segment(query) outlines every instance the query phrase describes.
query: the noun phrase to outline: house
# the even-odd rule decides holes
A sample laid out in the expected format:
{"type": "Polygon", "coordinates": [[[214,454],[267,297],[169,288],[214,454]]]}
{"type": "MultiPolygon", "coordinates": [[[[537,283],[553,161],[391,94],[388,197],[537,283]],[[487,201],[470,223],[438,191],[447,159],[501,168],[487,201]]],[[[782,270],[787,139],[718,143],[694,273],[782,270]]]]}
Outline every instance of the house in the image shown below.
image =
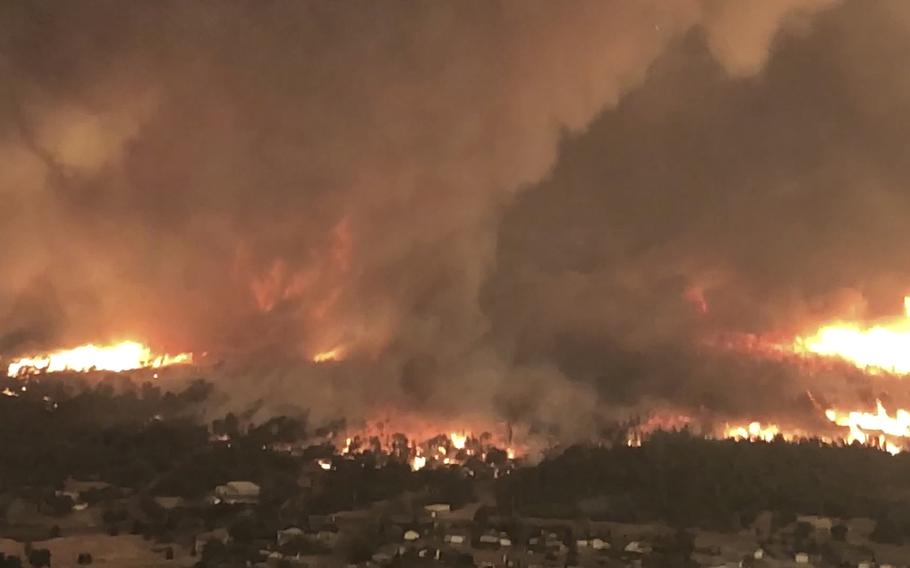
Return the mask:
{"type": "Polygon", "coordinates": [[[809,564],[809,555],[804,552],[795,553],[794,560],[797,564],[809,564]]]}
{"type": "Polygon", "coordinates": [[[624,548],[625,552],[640,554],[648,554],[651,552],[651,548],[648,544],[637,541],[630,541],[624,548]]]}
{"type": "Polygon", "coordinates": [[[433,547],[423,548],[418,551],[418,558],[429,558],[437,561],[441,559],[441,550],[437,548],[433,547]]]}
{"type": "Polygon", "coordinates": [[[334,549],[338,541],[339,531],[338,526],[326,526],[315,532],[315,541],[327,548],[334,549]]]}
{"type": "Polygon", "coordinates": [[[91,491],[98,491],[112,487],[109,483],[101,481],[79,480],[69,477],[64,482],[64,491],[68,493],[74,493],[79,494],[91,491]]]}
{"type": "Polygon", "coordinates": [[[380,551],[372,555],[372,561],[381,566],[389,565],[395,556],[388,554],[390,553],[380,551]]]}
{"type": "Polygon", "coordinates": [[[607,550],[610,548],[610,544],[602,538],[595,537],[593,538],[577,539],[575,544],[578,551],[591,550],[601,551],[602,550],[607,550]]]}
{"type": "Polygon", "coordinates": [[[222,502],[233,504],[253,504],[258,503],[260,492],[260,487],[254,483],[247,481],[232,481],[215,488],[215,496],[222,502]]]}
{"type": "Polygon", "coordinates": [[[206,545],[210,542],[219,542],[226,545],[230,540],[230,536],[226,528],[219,528],[196,536],[194,548],[197,555],[201,555],[206,545]]]}
{"type": "Polygon", "coordinates": [[[797,516],[797,522],[809,524],[815,531],[824,532],[830,532],[833,525],[831,518],[813,515],[797,516]]]}
{"type": "Polygon", "coordinates": [[[79,502],[80,498],[80,493],[77,491],[72,491],[58,490],[54,492],[56,497],[67,497],[71,499],[74,503],[79,502]]]}
{"type": "Polygon", "coordinates": [[[451,510],[451,505],[442,503],[436,504],[431,504],[424,506],[424,510],[430,514],[431,518],[435,518],[441,513],[449,513],[451,510]]]}
{"type": "Polygon", "coordinates": [[[289,543],[304,537],[304,531],[297,527],[292,526],[281,530],[278,530],[276,534],[276,542],[279,547],[289,543]]]}
{"type": "Polygon", "coordinates": [[[165,510],[172,510],[182,505],[183,501],[181,497],[158,496],[153,498],[153,499],[158,506],[165,510]]]}
{"type": "Polygon", "coordinates": [[[420,538],[420,533],[414,530],[408,530],[404,532],[403,539],[408,542],[414,542],[420,538]]]}
{"type": "Polygon", "coordinates": [[[498,548],[500,545],[500,539],[498,535],[492,534],[485,534],[481,535],[479,539],[480,547],[493,548],[498,548]]]}
{"type": "Polygon", "coordinates": [[[469,528],[465,527],[448,527],[443,534],[443,541],[453,547],[465,547],[470,546],[471,532],[469,528]]]}
{"type": "Polygon", "coordinates": [[[380,565],[386,565],[392,562],[396,556],[400,554],[397,546],[393,544],[387,544],[379,547],[372,556],[373,562],[380,565]]]}

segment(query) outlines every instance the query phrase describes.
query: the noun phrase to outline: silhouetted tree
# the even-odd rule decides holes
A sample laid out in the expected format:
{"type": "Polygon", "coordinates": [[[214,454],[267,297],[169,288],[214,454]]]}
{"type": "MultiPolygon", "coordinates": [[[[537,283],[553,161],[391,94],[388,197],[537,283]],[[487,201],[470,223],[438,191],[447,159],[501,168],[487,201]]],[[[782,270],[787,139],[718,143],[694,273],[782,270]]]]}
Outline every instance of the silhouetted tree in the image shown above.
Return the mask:
{"type": "Polygon", "coordinates": [[[33,549],[28,558],[31,566],[38,568],[51,566],[51,552],[47,549],[33,549]]]}
{"type": "Polygon", "coordinates": [[[883,516],[878,519],[873,531],[870,535],[870,539],[876,542],[887,544],[902,544],[902,537],[900,531],[896,523],[888,516],[883,516]]]}

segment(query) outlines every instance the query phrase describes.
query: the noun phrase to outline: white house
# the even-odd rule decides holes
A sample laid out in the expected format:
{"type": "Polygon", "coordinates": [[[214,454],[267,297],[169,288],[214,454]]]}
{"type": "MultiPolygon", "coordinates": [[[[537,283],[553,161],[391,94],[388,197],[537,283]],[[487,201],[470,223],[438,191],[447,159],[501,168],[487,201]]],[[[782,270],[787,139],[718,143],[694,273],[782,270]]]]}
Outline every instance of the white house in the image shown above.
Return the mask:
{"type": "Polygon", "coordinates": [[[215,495],[220,501],[231,504],[254,504],[258,502],[260,494],[260,487],[254,483],[247,481],[232,481],[215,488],[215,495]]]}
{"type": "Polygon", "coordinates": [[[499,545],[500,540],[498,536],[496,535],[484,534],[486,535],[481,535],[479,541],[485,544],[494,544],[499,545]]]}
{"type": "Polygon", "coordinates": [[[650,552],[650,546],[637,541],[632,541],[627,544],[624,549],[625,552],[629,552],[642,554],[646,554],[650,552]]]}
{"type": "Polygon", "coordinates": [[[804,552],[800,552],[795,554],[794,561],[798,564],[809,564],[809,555],[804,552]]]}
{"type": "Polygon", "coordinates": [[[158,496],[153,498],[156,504],[163,509],[168,510],[172,510],[182,505],[183,501],[180,497],[158,496]]]}
{"type": "Polygon", "coordinates": [[[812,526],[813,529],[817,531],[831,531],[833,524],[831,518],[814,515],[797,516],[797,522],[806,523],[812,526]]]}
{"type": "Polygon", "coordinates": [[[282,530],[278,530],[276,534],[276,541],[279,546],[284,545],[304,537],[304,531],[297,527],[292,526],[282,530]]]}
{"type": "Polygon", "coordinates": [[[443,503],[439,503],[435,504],[429,504],[423,507],[431,516],[435,518],[439,513],[447,513],[451,511],[451,505],[443,503]]]}

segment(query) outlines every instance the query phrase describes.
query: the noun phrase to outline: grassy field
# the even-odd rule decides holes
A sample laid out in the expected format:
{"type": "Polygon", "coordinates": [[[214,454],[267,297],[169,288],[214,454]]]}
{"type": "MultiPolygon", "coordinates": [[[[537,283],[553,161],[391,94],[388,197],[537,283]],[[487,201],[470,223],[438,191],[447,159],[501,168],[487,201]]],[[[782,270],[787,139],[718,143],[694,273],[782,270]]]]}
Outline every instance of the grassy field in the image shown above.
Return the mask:
{"type": "MultiPolygon", "coordinates": [[[[188,550],[174,544],[175,560],[165,560],[163,552],[155,552],[153,548],[163,548],[135,535],[111,536],[100,534],[64,537],[33,543],[34,548],[46,548],[51,551],[52,566],[75,566],[78,555],[83,552],[91,553],[94,561],[92,565],[106,565],[114,567],[137,568],[180,567],[191,566],[196,560],[189,556],[188,550]]],[[[0,552],[19,555],[24,558],[23,544],[9,539],[0,539],[0,552]]]]}

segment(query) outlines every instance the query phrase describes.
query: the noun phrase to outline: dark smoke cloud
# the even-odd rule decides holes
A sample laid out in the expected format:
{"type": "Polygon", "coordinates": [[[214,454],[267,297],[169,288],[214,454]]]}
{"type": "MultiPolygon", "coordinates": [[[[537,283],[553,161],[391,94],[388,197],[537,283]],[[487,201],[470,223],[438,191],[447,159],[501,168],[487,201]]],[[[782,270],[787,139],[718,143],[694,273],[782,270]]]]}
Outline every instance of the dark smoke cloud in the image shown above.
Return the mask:
{"type": "Polygon", "coordinates": [[[517,364],[553,363],[568,376],[596,390],[601,400],[633,407],[642,400],[710,409],[745,418],[818,416],[808,396],[869,404],[884,393],[906,400],[908,393],[893,378],[865,379],[841,364],[811,372],[788,361],[771,361],[705,349],[703,338],[720,333],[787,335],[838,317],[873,318],[901,313],[903,296],[910,292],[910,267],[902,261],[910,241],[905,225],[910,205],[906,184],[910,172],[909,85],[899,54],[910,47],[908,9],[901,3],[884,3],[869,11],[866,4],[848,3],[819,15],[806,32],[780,37],[765,68],[755,77],[731,78],[711,53],[703,31],[695,30],[658,58],[643,85],[593,122],[583,136],[566,142],[551,178],[521,195],[505,217],[500,232],[497,270],[486,289],[486,303],[499,336],[517,364]],[[687,297],[697,290],[709,308],[703,315],[687,297]]]}
{"type": "Polygon", "coordinates": [[[106,2],[8,2],[0,6],[0,239],[0,346],[6,354],[125,336],[142,338],[165,350],[208,350],[233,359],[219,379],[237,400],[263,399],[323,414],[367,415],[373,407],[426,408],[447,415],[473,413],[558,425],[567,436],[585,432],[605,412],[667,402],[729,410],[782,397],[800,409],[807,381],[789,366],[711,353],[695,339],[712,333],[781,331],[849,308],[864,316],[883,312],[902,295],[906,159],[907,74],[898,66],[907,44],[907,10],[901,3],[839,4],[824,1],[532,2],[106,2]],[[340,344],[348,354],[344,365],[314,367],[301,361],[340,344]],[[700,315],[685,298],[702,293],[710,310],[700,315]]]}

